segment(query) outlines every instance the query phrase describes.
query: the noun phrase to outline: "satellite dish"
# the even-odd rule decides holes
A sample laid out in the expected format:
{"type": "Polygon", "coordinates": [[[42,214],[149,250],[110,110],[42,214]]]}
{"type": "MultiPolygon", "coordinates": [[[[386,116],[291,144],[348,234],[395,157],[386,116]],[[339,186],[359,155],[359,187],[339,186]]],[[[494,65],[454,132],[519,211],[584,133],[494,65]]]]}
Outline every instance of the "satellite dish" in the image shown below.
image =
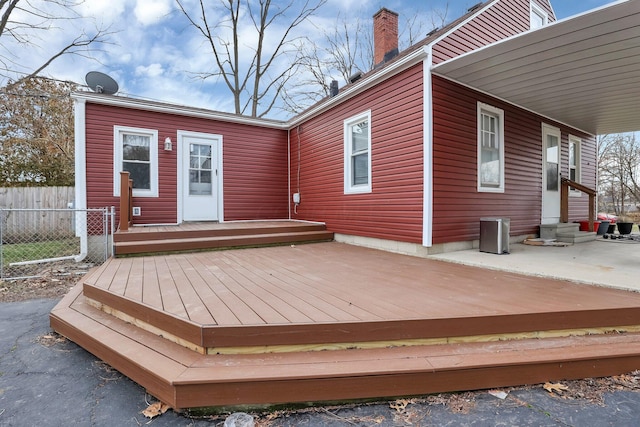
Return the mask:
{"type": "Polygon", "coordinates": [[[117,93],[119,88],[117,83],[114,79],[107,75],[103,73],[95,71],[91,71],[85,75],[85,80],[87,84],[94,92],[98,93],[102,93],[111,95],[117,93]]]}

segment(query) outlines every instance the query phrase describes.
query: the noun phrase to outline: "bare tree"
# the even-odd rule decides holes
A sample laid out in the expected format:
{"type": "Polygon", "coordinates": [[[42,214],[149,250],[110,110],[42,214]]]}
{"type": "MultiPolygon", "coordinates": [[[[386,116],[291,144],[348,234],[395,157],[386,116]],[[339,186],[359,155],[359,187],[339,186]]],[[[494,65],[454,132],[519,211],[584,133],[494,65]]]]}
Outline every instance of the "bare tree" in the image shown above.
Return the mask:
{"type": "Polygon", "coordinates": [[[0,92],[0,186],[20,186],[24,185],[49,186],[61,186],[74,185],[74,133],[73,104],[69,94],[75,87],[73,83],[61,82],[40,77],[22,79],[11,87],[10,91],[0,92]]]}
{"type": "Polygon", "coordinates": [[[599,182],[598,182],[600,206],[601,210],[611,210],[618,215],[625,215],[630,204],[640,204],[640,147],[640,142],[636,140],[635,134],[612,134],[598,137],[598,150],[599,154],[598,165],[599,182]]]}
{"type": "Polygon", "coordinates": [[[82,19],[75,9],[84,2],[80,0],[42,0],[38,1],[24,0],[0,0],[0,78],[11,85],[39,74],[54,61],[64,55],[76,55],[85,56],[89,55],[94,45],[105,42],[109,32],[104,29],[96,27],[93,32],[89,33],[80,29],[80,33],[63,46],[57,49],[51,50],[51,31],[59,24],[82,19]],[[35,56],[34,52],[39,49],[49,49],[42,62],[29,68],[25,66],[26,58],[35,56]]]}
{"type": "MultiPolygon", "coordinates": [[[[301,70],[295,82],[285,88],[284,109],[292,113],[297,113],[312,104],[329,95],[330,82],[335,79],[342,85],[348,84],[352,76],[358,72],[366,73],[374,68],[374,59],[373,26],[371,20],[363,21],[359,18],[338,16],[333,27],[328,29],[318,28],[323,37],[316,40],[309,40],[301,50],[304,54],[300,62],[301,70]]],[[[401,17],[403,22],[399,36],[399,49],[404,49],[424,39],[428,31],[444,26],[447,18],[448,4],[445,8],[434,10],[427,14],[415,13],[405,18],[401,17]],[[428,24],[425,18],[431,18],[428,24]]]]}
{"type": "Polygon", "coordinates": [[[213,71],[200,73],[201,78],[220,77],[233,95],[235,113],[258,117],[262,117],[269,113],[283,92],[284,88],[290,79],[296,72],[300,64],[300,47],[301,37],[295,35],[295,30],[321,7],[327,0],[301,1],[290,0],[285,5],[273,4],[271,0],[221,0],[215,5],[211,1],[199,0],[197,11],[188,9],[183,0],[175,0],[179,8],[192,26],[199,32],[208,46],[213,57],[213,71]],[[214,19],[218,16],[224,16],[222,22],[214,19]],[[245,31],[251,29],[249,38],[245,31]]]}

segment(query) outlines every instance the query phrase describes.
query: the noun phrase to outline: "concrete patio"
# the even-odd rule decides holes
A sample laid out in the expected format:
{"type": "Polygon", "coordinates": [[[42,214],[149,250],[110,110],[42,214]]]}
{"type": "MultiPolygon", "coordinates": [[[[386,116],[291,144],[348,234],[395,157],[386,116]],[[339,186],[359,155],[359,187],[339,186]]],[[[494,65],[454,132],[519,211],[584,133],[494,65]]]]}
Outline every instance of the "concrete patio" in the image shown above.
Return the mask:
{"type": "Polygon", "coordinates": [[[603,239],[600,235],[595,241],[568,246],[535,246],[519,243],[510,245],[510,254],[499,255],[481,252],[477,249],[460,251],[429,256],[434,259],[474,266],[543,277],[554,278],[582,283],[636,291],[640,291],[640,234],[633,234],[634,240],[617,240],[603,239]]]}

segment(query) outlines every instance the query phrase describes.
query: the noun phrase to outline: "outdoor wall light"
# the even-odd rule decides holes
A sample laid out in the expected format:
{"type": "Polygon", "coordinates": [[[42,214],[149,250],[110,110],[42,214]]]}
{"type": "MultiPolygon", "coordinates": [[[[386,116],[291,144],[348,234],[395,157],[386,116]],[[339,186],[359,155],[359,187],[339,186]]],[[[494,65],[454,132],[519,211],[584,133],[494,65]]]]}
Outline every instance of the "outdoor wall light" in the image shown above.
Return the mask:
{"type": "Polygon", "coordinates": [[[166,137],[164,143],[164,150],[167,151],[172,151],[172,141],[170,137],[166,137]]]}

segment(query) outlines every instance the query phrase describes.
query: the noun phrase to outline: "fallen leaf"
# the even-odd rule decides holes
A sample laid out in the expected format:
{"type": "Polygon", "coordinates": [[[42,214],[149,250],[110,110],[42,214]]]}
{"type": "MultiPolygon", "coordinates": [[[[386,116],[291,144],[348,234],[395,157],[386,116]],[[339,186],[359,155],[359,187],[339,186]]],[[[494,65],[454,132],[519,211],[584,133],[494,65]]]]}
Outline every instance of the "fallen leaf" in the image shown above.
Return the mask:
{"type": "Polygon", "coordinates": [[[558,395],[562,395],[563,392],[569,390],[569,387],[565,385],[558,383],[548,383],[548,382],[544,384],[543,388],[550,393],[553,394],[554,392],[558,394],[558,395]]]}
{"type": "Polygon", "coordinates": [[[411,403],[410,401],[405,399],[401,399],[391,403],[390,408],[395,410],[399,412],[404,412],[409,403],[411,403]]]}
{"type": "Polygon", "coordinates": [[[153,419],[154,418],[165,413],[166,411],[170,409],[170,406],[159,401],[148,406],[142,413],[145,417],[153,419]]]}

